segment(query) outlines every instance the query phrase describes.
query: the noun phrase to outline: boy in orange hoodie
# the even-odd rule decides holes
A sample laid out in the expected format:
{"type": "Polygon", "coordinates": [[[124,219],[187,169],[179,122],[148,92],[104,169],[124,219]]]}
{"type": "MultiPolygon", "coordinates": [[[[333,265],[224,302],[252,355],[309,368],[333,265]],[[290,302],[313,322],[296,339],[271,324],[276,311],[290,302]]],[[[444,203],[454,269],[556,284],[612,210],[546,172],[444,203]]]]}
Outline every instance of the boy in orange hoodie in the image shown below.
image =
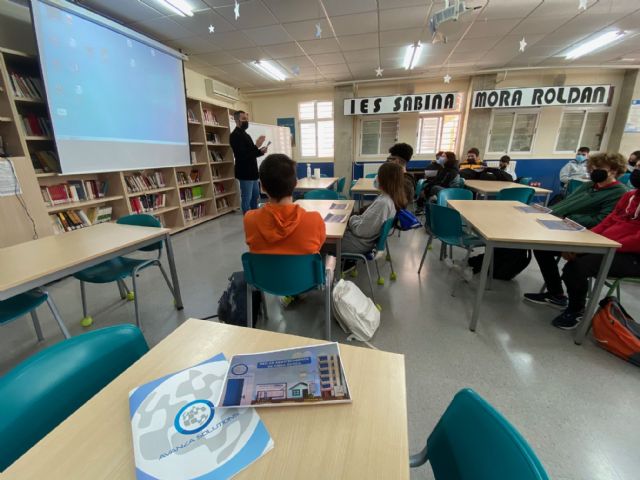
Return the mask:
{"type": "Polygon", "coordinates": [[[298,255],[319,253],[326,237],[325,224],[319,212],[308,212],[298,205],[293,203],[293,192],[297,182],[296,169],[296,163],[284,154],[270,154],[261,164],[259,170],[259,177],[262,191],[268,195],[268,203],[262,208],[248,211],[244,217],[245,236],[250,252],[261,254],[279,254],[298,255]]]}

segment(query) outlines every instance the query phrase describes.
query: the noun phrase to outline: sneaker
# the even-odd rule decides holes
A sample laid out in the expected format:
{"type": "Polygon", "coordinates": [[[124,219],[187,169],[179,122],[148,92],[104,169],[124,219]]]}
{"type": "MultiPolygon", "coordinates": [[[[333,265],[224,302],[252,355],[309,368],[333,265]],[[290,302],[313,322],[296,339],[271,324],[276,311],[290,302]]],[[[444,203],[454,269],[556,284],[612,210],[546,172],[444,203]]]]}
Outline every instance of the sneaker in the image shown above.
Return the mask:
{"type": "Polygon", "coordinates": [[[281,306],[285,308],[289,307],[296,299],[296,297],[294,296],[284,296],[279,298],[281,306]]]}
{"type": "Polygon", "coordinates": [[[568,305],[568,300],[566,296],[556,296],[547,292],[545,293],[528,293],[524,294],[524,300],[533,303],[550,306],[554,308],[561,309],[566,309],[568,305]]]}
{"type": "Polygon", "coordinates": [[[346,274],[350,272],[355,270],[357,263],[355,260],[348,259],[344,261],[343,265],[342,274],[346,274]]]}
{"type": "Polygon", "coordinates": [[[562,314],[558,316],[552,321],[552,325],[558,328],[565,330],[571,330],[577,327],[582,319],[583,313],[581,312],[570,312],[569,310],[565,310],[562,314]]]}

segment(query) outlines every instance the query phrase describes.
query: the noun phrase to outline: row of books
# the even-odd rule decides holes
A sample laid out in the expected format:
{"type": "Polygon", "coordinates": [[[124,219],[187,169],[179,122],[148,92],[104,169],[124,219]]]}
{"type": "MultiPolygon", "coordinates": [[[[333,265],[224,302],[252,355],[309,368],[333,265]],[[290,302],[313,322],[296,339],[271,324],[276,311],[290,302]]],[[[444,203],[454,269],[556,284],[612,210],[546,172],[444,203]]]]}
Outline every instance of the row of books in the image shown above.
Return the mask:
{"type": "Polygon", "coordinates": [[[102,207],[94,207],[87,210],[86,212],[82,210],[68,210],[55,213],[50,215],[51,222],[55,233],[61,233],[97,224],[111,221],[112,217],[112,207],[108,206],[102,207]]]}
{"type": "Polygon", "coordinates": [[[197,182],[201,182],[201,175],[199,170],[193,169],[187,176],[186,172],[176,171],[177,181],[179,185],[186,185],[197,182]]]}
{"type": "Polygon", "coordinates": [[[188,121],[193,122],[198,122],[198,120],[196,116],[194,111],[192,109],[188,109],[187,112],[188,117],[188,121]]]}
{"type": "Polygon", "coordinates": [[[229,208],[229,206],[228,199],[225,197],[226,198],[218,199],[216,203],[218,211],[219,210],[221,210],[229,208]]]}
{"type": "Polygon", "coordinates": [[[25,116],[22,116],[22,120],[24,127],[26,135],[31,136],[46,136],[53,137],[53,132],[52,127],[49,118],[42,116],[38,116],[32,113],[25,116]]]}
{"type": "Polygon", "coordinates": [[[208,143],[218,144],[222,143],[220,137],[217,133],[211,132],[206,132],[206,139],[208,143]]]}
{"type": "Polygon", "coordinates": [[[41,151],[37,151],[31,152],[31,157],[33,166],[36,173],[45,173],[60,172],[60,165],[57,153],[55,151],[47,150],[43,150],[41,151]]]}
{"type": "Polygon", "coordinates": [[[143,174],[125,175],[125,180],[129,194],[158,188],[162,188],[166,186],[164,175],[162,171],[156,171],[152,173],[144,175],[143,174]]]}
{"type": "Polygon", "coordinates": [[[166,206],[166,194],[162,193],[160,194],[149,194],[135,197],[129,199],[131,207],[134,213],[138,213],[149,212],[163,208],[166,206]]]}
{"type": "Polygon", "coordinates": [[[222,183],[214,183],[214,190],[215,194],[222,194],[226,192],[225,189],[224,184],[222,183]]]}
{"type": "Polygon", "coordinates": [[[184,217],[186,221],[190,221],[206,216],[206,210],[204,204],[201,204],[190,207],[183,208],[184,217]]]}
{"type": "Polygon", "coordinates": [[[212,166],[211,169],[213,181],[219,178],[221,178],[221,174],[219,168],[212,166]]]}
{"type": "Polygon", "coordinates": [[[88,180],[84,181],[80,180],[70,180],[65,183],[40,187],[42,196],[45,203],[50,206],[72,202],[76,202],[96,199],[105,197],[108,187],[108,181],[88,180]]]}
{"type": "Polygon", "coordinates": [[[203,113],[204,121],[205,124],[215,125],[219,125],[218,119],[217,118],[213,111],[207,109],[203,109],[203,113]]]}
{"type": "Polygon", "coordinates": [[[182,202],[187,202],[203,198],[204,194],[203,187],[199,186],[183,189],[180,190],[180,198],[182,202]]]}
{"type": "Polygon", "coordinates": [[[14,95],[19,98],[26,98],[40,100],[44,100],[44,88],[40,78],[35,77],[14,72],[10,72],[10,79],[14,95]]]}
{"type": "Polygon", "coordinates": [[[212,162],[220,162],[224,161],[224,159],[221,153],[217,150],[208,150],[209,154],[209,160],[212,162]]]}

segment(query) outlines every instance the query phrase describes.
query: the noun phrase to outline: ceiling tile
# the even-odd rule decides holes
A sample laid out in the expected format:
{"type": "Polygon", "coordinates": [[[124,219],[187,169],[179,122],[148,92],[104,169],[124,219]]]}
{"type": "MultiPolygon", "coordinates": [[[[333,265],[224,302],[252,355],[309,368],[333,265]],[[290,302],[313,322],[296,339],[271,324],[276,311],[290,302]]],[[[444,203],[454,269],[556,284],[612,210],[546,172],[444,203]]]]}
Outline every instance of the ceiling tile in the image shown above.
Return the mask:
{"type": "Polygon", "coordinates": [[[380,32],[380,44],[386,47],[391,46],[409,45],[418,40],[423,32],[418,27],[413,29],[393,30],[380,32]]]}
{"type": "Polygon", "coordinates": [[[196,13],[193,17],[187,17],[173,16],[169,17],[178,23],[196,34],[209,35],[208,29],[209,25],[213,25],[216,28],[214,34],[235,30],[235,26],[229,22],[220,15],[211,9],[205,11],[196,13]]]}
{"type": "Polygon", "coordinates": [[[552,32],[559,28],[568,21],[566,17],[548,16],[541,16],[539,17],[529,17],[523,20],[517,27],[517,32],[518,32],[524,35],[529,34],[544,34],[552,32]]]}
{"type": "Polygon", "coordinates": [[[463,39],[458,43],[454,45],[455,51],[461,53],[474,52],[477,54],[484,50],[487,50],[494,46],[500,39],[497,37],[485,37],[487,38],[469,39],[463,39]]]}
{"type": "Polygon", "coordinates": [[[304,56],[297,57],[293,57],[289,58],[279,59],[278,62],[286,68],[291,71],[297,67],[301,69],[306,68],[315,68],[313,64],[310,59],[304,56]]]}
{"type": "Polygon", "coordinates": [[[263,51],[263,49],[256,47],[251,47],[247,48],[232,50],[225,50],[225,53],[233,57],[242,62],[247,62],[260,60],[267,59],[267,55],[263,51]]]}
{"type": "Polygon", "coordinates": [[[334,38],[326,38],[324,39],[320,39],[307,41],[303,41],[299,42],[302,49],[308,54],[315,54],[326,53],[339,52],[340,48],[337,42],[334,38]]]}
{"type": "Polygon", "coordinates": [[[294,42],[289,42],[285,43],[266,46],[264,48],[271,58],[277,59],[290,57],[294,57],[298,56],[302,54],[300,47],[294,42]]]}
{"type": "Polygon", "coordinates": [[[317,0],[297,0],[293,1],[289,0],[262,0],[265,5],[269,8],[281,23],[294,22],[313,19],[323,17],[317,0]]]}
{"type": "MultiPolygon", "coordinates": [[[[378,21],[376,12],[366,13],[331,17],[331,21],[335,31],[338,36],[378,32],[378,21]]],[[[328,37],[331,33],[330,29],[326,31],[328,37]]]]}
{"type": "Polygon", "coordinates": [[[390,30],[419,27],[422,27],[427,24],[427,16],[429,9],[425,6],[420,6],[418,7],[414,7],[398,8],[390,10],[384,10],[380,12],[380,30],[390,30]]]}
{"type": "Polygon", "coordinates": [[[318,19],[316,20],[312,20],[282,24],[285,29],[294,39],[299,41],[304,40],[312,40],[316,38],[316,24],[319,23],[322,30],[322,37],[329,38],[332,36],[330,28],[325,19],[318,19]]]}
{"type": "Polygon", "coordinates": [[[220,46],[216,44],[215,36],[207,36],[203,35],[201,36],[190,37],[186,38],[167,42],[168,45],[172,47],[183,51],[188,54],[195,54],[212,52],[220,50],[220,46]]]}
{"type": "Polygon", "coordinates": [[[379,59],[379,50],[376,48],[372,49],[368,49],[344,52],[344,56],[347,62],[356,62],[360,61],[365,62],[373,62],[377,64],[379,59]]]}
{"type": "Polygon", "coordinates": [[[325,54],[321,54],[311,55],[312,60],[318,65],[327,65],[343,63],[344,61],[342,54],[338,53],[329,53],[325,54]]]}
{"type": "MultiPolygon", "coordinates": [[[[141,2],[152,8],[157,10],[161,13],[163,13],[168,16],[171,15],[175,15],[175,10],[169,7],[164,1],[160,0],[125,0],[131,3],[136,2],[141,2]]],[[[210,6],[203,0],[188,0],[187,2],[191,8],[194,14],[200,11],[209,9],[210,6]]],[[[112,2],[111,0],[102,0],[106,3],[107,1],[110,3],[118,3],[122,0],[116,0],[116,2],[112,2]]]]}
{"type": "MultiPolygon", "coordinates": [[[[578,9],[579,3],[578,1],[558,0],[545,0],[535,11],[531,12],[531,16],[535,17],[542,16],[551,16],[564,17],[568,19],[582,12],[578,9]]],[[[589,0],[590,5],[595,0],[589,0]]],[[[602,2],[608,4],[611,2],[602,2]]]]}
{"type": "Polygon", "coordinates": [[[358,50],[367,48],[378,47],[378,37],[377,33],[368,33],[370,34],[365,34],[342,36],[339,37],[340,45],[343,51],[358,50]]]}
{"type": "Polygon", "coordinates": [[[268,9],[263,6],[261,2],[239,2],[240,7],[239,12],[240,14],[237,20],[235,19],[234,6],[234,2],[228,1],[224,7],[216,8],[216,11],[228,21],[239,29],[251,28],[277,24],[279,22],[268,9]]]}
{"type": "Polygon", "coordinates": [[[250,38],[258,45],[270,45],[288,42],[292,40],[288,33],[284,29],[281,25],[272,25],[268,26],[244,30],[245,34],[250,38]]]}
{"type": "Polygon", "coordinates": [[[379,0],[380,10],[403,7],[418,6],[423,6],[428,7],[432,2],[428,0],[379,0]]]}
{"type": "Polygon", "coordinates": [[[80,4],[89,8],[89,9],[126,24],[157,18],[165,15],[164,13],[155,9],[149,7],[143,3],[138,1],[122,0],[107,1],[103,0],[81,0],[80,4]]]}
{"type": "Polygon", "coordinates": [[[342,74],[349,73],[349,69],[345,63],[339,64],[327,65],[319,66],[318,70],[325,75],[330,74],[342,74]]]}
{"type": "Polygon", "coordinates": [[[230,64],[238,63],[238,60],[224,52],[221,51],[219,52],[193,55],[192,57],[196,60],[203,62],[211,66],[225,65],[230,64]]]}
{"type": "Polygon", "coordinates": [[[474,23],[471,29],[464,37],[466,39],[488,37],[499,37],[508,33],[518,24],[519,20],[517,19],[503,19],[499,20],[479,20],[474,23]]]}
{"type": "Polygon", "coordinates": [[[134,23],[129,25],[130,28],[150,36],[157,39],[172,40],[194,36],[192,32],[188,30],[173,20],[166,17],[161,17],[134,23]]]}
{"type": "Polygon", "coordinates": [[[233,78],[241,78],[246,81],[252,82],[258,82],[271,81],[275,82],[275,80],[268,79],[264,76],[259,73],[248,65],[243,63],[237,63],[239,64],[228,65],[222,68],[226,73],[233,78]]]}
{"type": "Polygon", "coordinates": [[[222,49],[235,49],[251,47],[255,46],[253,42],[241,31],[232,31],[218,34],[216,33],[213,34],[213,40],[216,45],[222,49]]]}
{"type": "Polygon", "coordinates": [[[322,0],[327,12],[330,17],[373,11],[377,10],[376,0],[322,0]]]}
{"type": "MultiPolygon", "coordinates": [[[[497,2],[492,0],[484,10],[479,15],[478,22],[486,18],[491,20],[498,19],[523,19],[537,7],[542,3],[538,0],[505,0],[497,2]]],[[[575,2],[577,7],[577,1],[575,2]]]]}

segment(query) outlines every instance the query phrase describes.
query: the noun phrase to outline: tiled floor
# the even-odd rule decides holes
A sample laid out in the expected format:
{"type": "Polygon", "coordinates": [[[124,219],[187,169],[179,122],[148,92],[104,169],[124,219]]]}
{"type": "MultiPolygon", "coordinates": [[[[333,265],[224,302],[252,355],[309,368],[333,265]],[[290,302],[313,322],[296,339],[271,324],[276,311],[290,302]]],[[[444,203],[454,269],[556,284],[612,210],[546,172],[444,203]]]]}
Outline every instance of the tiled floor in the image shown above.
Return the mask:
{"type": "MultiPolygon", "coordinates": [[[[410,448],[417,452],[456,391],[471,386],[504,414],[529,441],[553,479],[589,479],[634,480],[640,478],[640,459],[636,453],[640,435],[640,370],[600,349],[590,340],[580,347],[574,345],[571,332],[559,331],[548,324],[557,311],[522,303],[522,293],[539,289],[541,281],[535,263],[513,282],[494,281],[493,291],[487,292],[477,332],[472,334],[467,327],[475,290],[474,282],[459,286],[456,298],[449,296],[454,275],[437,257],[438,246],[430,253],[421,277],[415,273],[427,238],[423,231],[413,231],[391,239],[398,280],[390,283],[385,265],[386,285],[377,288],[377,300],[383,307],[381,326],[371,343],[381,349],[405,354],[406,363],[410,448]]],[[[173,308],[172,299],[158,271],[150,270],[142,274],[139,291],[146,339],[153,346],[188,317],[203,317],[214,314],[230,273],[241,269],[240,256],[245,249],[240,215],[235,213],[173,237],[185,306],[180,313],[173,308]]],[[[18,321],[2,327],[1,373],[44,346],[62,339],[51,316],[42,308],[40,315],[47,341],[37,346],[31,321],[18,321]]],[[[269,329],[322,338],[323,309],[321,296],[311,295],[281,315],[277,301],[269,301],[270,317],[269,329]]],[[[88,286],[88,295],[95,322],[92,328],[133,321],[133,305],[119,300],[116,286],[88,286]]],[[[78,322],[81,316],[79,285],[74,279],[65,279],[49,289],[73,335],[83,331],[78,322]]],[[[640,316],[637,287],[623,288],[623,303],[632,315],[640,316]]],[[[412,471],[412,479],[433,478],[428,465],[412,471]]],[[[355,281],[368,292],[364,270],[355,281]]],[[[334,323],[334,340],[343,341],[345,336],[334,323]]]]}

